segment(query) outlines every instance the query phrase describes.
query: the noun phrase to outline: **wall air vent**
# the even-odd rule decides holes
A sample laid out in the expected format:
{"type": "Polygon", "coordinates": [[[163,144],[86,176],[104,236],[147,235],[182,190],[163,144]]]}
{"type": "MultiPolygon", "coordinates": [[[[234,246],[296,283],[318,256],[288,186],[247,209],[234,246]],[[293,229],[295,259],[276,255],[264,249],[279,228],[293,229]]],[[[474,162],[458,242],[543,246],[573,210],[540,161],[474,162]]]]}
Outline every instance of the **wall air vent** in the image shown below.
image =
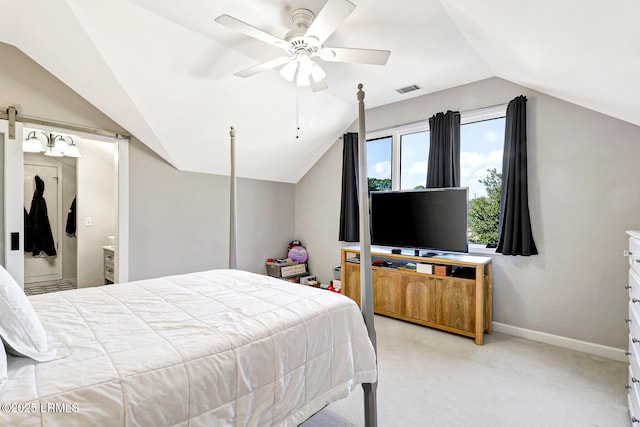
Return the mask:
{"type": "Polygon", "coordinates": [[[420,89],[422,88],[416,84],[412,85],[398,89],[397,90],[398,93],[403,94],[420,89]]]}

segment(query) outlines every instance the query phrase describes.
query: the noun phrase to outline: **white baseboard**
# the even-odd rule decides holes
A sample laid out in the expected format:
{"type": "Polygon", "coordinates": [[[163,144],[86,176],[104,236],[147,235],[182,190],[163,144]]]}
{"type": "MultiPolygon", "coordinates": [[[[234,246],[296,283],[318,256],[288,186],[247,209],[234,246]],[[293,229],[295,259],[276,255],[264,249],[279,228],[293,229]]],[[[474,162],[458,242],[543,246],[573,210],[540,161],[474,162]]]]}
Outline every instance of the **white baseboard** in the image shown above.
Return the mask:
{"type": "Polygon", "coordinates": [[[493,331],[534,341],[552,345],[577,351],[621,362],[628,362],[628,358],[625,354],[626,350],[587,342],[546,333],[513,326],[496,322],[492,322],[493,331]]]}

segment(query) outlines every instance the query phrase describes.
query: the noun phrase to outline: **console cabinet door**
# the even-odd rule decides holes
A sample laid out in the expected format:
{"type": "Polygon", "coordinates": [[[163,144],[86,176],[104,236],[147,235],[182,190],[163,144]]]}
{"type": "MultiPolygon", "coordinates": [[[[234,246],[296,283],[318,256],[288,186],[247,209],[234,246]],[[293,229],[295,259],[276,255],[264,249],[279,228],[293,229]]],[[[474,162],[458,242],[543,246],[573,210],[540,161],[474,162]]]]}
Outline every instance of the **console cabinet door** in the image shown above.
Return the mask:
{"type": "Polygon", "coordinates": [[[403,274],[401,280],[401,288],[403,291],[403,303],[401,315],[408,318],[426,322],[435,323],[436,319],[436,289],[435,278],[413,274],[403,274]]]}
{"type": "Polygon", "coordinates": [[[342,283],[343,294],[348,297],[352,299],[360,306],[361,291],[360,290],[360,271],[359,264],[347,262],[344,265],[344,279],[342,283]]]}
{"type": "Polygon", "coordinates": [[[396,315],[400,310],[401,291],[400,284],[400,275],[397,271],[386,268],[374,268],[372,272],[373,298],[374,302],[374,311],[377,313],[392,315],[396,315]]]}
{"type": "Polygon", "coordinates": [[[448,277],[435,279],[436,283],[436,312],[437,314],[436,323],[448,327],[470,332],[474,332],[475,324],[475,281],[467,279],[460,279],[448,277]]]}

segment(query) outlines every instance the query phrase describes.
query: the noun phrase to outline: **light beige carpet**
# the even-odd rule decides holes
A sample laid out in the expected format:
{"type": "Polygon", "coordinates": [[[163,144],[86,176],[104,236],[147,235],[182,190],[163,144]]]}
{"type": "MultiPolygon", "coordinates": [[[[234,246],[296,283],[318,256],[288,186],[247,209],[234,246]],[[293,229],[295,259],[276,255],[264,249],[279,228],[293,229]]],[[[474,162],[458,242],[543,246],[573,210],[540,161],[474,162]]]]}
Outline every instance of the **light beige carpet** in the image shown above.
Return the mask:
{"type": "MultiPolygon", "coordinates": [[[[376,328],[378,340],[379,383],[378,388],[378,426],[383,427],[433,426],[438,427],[472,426],[477,427],[540,427],[571,426],[625,427],[630,426],[626,403],[627,364],[497,333],[485,336],[485,346],[476,346],[471,339],[376,315],[376,328]]],[[[302,427],[349,426],[364,426],[362,389],[359,385],[346,399],[333,403],[305,422],[302,427]]]]}

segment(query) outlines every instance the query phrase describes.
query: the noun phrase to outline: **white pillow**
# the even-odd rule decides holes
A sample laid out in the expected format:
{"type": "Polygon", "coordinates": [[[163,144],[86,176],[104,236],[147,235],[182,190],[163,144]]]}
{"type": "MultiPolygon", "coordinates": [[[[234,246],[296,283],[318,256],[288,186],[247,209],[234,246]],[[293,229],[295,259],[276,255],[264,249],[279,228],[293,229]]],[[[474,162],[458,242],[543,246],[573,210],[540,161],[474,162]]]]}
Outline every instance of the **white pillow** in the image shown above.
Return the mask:
{"type": "Polygon", "coordinates": [[[26,356],[41,362],[52,360],[55,356],[55,351],[49,351],[46,333],[29,300],[22,289],[4,268],[0,265],[0,336],[9,347],[8,351],[12,350],[18,354],[26,356]]]}
{"type": "Polygon", "coordinates": [[[3,345],[0,345],[0,392],[3,389],[8,378],[7,373],[7,356],[3,345]]]}

